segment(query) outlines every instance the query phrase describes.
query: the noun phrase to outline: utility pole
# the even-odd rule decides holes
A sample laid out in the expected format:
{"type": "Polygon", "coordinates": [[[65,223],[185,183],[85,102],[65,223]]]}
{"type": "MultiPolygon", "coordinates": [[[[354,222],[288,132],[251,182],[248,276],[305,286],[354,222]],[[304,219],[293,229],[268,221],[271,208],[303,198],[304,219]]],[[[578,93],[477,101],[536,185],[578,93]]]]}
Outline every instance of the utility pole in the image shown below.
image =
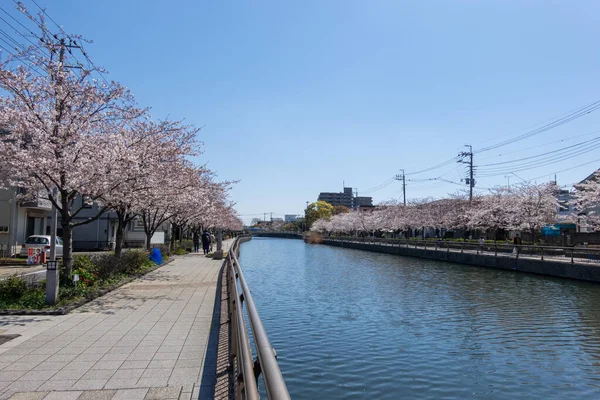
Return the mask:
{"type": "Polygon", "coordinates": [[[263,222],[266,222],[266,213],[263,213],[263,222]]]}
{"type": "Polygon", "coordinates": [[[270,216],[270,221],[273,222],[273,214],[271,211],[270,216]]]}
{"type": "MultiPolygon", "coordinates": [[[[56,261],[56,242],[57,220],[57,208],[54,203],[57,202],[58,192],[57,188],[55,186],[48,194],[53,200],[52,205],[50,251],[50,257],[46,272],[46,304],[51,305],[55,305],[58,299],[59,285],[59,272],[56,261]]],[[[56,78],[57,82],[57,86],[60,86],[63,78],[65,49],[65,40],[60,38],[59,63],[60,70],[56,78]]],[[[61,112],[57,103],[56,109],[57,113],[61,112]]]]}
{"type": "Polygon", "coordinates": [[[473,192],[473,188],[475,185],[474,175],[473,158],[472,145],[464,145],[469,148],[469,152],[460,152],[458,156],[462,158],[457,162],[467,164],[469,169],[469,176],[466,180],[466,184],[469,185],[469,201],[472,202],[473,192]],[[467,161],[463,160],[467,157],[470,159],[467,161]]]}
{"type": "Polygon", "coordinates": [[[506,178],[508,183],[507,184],[507,185],[510,190],[510,175],[505,175],[505,179],[506,178]]]}
{"type": "Polygon", "coordinates": [[[397,174],[395,178],[395,179],[399,181],[402,180],[403,198],[403,202],[406,207],[406,191],[405,174],[404,169],[403,169],[398,170],[402,172],[401,176],[400,174],[397,174]]]}

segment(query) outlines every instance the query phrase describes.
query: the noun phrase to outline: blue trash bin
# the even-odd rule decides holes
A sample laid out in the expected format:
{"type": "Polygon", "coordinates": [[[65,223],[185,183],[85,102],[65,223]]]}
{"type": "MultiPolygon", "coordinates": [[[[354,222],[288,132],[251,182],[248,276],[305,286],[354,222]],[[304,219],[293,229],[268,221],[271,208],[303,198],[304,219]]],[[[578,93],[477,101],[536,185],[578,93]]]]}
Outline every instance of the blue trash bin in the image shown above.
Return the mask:
{"type": "Polygon", "coordinates": [[[151,261],[155,262],[156,264],[161,265],[163,262],[162,253],[161,255],[160,249],[156,248],[153,248],[151,252],[149,257],[151,261]]]}

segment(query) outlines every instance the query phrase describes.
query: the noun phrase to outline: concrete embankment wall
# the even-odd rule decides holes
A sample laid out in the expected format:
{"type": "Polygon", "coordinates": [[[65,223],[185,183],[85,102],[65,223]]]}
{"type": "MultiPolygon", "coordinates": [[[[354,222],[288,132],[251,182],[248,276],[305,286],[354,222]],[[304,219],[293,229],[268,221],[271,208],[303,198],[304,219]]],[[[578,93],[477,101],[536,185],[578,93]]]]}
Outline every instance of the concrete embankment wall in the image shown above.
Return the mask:
{"type": "Polygon", "coordinates": [[[493,255],[483,254],[450,252],[438,250],[428,250],[420,248],[412,248],[374,244],[333,241],[325,239],[323,244],[340,247],[415,257],[486,267],[511,270],[566,278],[596,282],[600,282],[600,266],[577,263],[573,264],[566,262],[547,260],[536,260],[524,258],[503,257],[497,257],[493,255]]]}
{"type": "MultiPolygon", "coordinates": [[[[492,254],[484,254],[451,252],[440,250],[434,250],[419,248],[410,248],[399,246],[388,246],[384,245],[350,242],[344,242],[325,239],[323,244],[333,246],[376,252],[392,254],[465,264],[469,265],[525,272],[572,279],[595,282],[600,282],[600,265],[563,262],[559,261],[522,258],[517,259],[512,257],[501,256],[497,257],[492,254]]],[[[302,239],[299,234],[264,233],[259,236],[298,239],[302,239]]]]}

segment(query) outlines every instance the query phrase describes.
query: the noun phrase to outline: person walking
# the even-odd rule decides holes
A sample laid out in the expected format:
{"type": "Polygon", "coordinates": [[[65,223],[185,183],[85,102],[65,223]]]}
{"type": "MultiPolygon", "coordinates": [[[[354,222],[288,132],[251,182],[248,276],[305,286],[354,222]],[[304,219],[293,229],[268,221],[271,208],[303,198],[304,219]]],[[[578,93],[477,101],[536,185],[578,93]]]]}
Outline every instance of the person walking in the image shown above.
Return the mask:
{"type": "Polygon", "coordinates": [[[200,237],[198,232],[194,232],[193,234],[193,238],[194,252],[197,253],[199,252],[200,237]]]}
{"type": "Polygon", "coordinates": [[[211,241],[211,237],[208,231],[205,231],[202,235],[202,239],[201,237],[203,249],[204,254],[208,254],[209,252],[210,245],[211,241]]]}
{"type": "Polygon", "coordinates": [[[522,244],[522,240],[518,233],[517,233],[514,238],[513,240],[514,250],[513,248],[513,253],[515,256],[519,254],[520,253],[520,249],[522,244]]]}

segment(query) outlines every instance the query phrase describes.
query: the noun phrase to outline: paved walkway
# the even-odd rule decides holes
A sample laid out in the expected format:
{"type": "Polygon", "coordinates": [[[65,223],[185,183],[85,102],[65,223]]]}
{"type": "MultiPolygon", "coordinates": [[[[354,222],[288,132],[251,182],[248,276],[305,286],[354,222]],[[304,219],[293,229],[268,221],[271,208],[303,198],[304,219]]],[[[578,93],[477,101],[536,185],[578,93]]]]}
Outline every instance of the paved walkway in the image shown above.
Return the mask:
{"type": "MultiPolygon", "coordinates": [[[[224,261],[217,261],[195,254],[181,257],[157,270],[85,305],[65,316],[0,316],[0,335],[21,334],[17,338],[0,345],[0,399],[90,400],[95,399],[198,399],[215,380],[216,344],[211,342],[211,348],[207,350],[210,337],[219,324],[212,324],[218,273],[224,261]]],[[[228,249],[232,241],[226,241],[223,248],[228,249]]]]}

